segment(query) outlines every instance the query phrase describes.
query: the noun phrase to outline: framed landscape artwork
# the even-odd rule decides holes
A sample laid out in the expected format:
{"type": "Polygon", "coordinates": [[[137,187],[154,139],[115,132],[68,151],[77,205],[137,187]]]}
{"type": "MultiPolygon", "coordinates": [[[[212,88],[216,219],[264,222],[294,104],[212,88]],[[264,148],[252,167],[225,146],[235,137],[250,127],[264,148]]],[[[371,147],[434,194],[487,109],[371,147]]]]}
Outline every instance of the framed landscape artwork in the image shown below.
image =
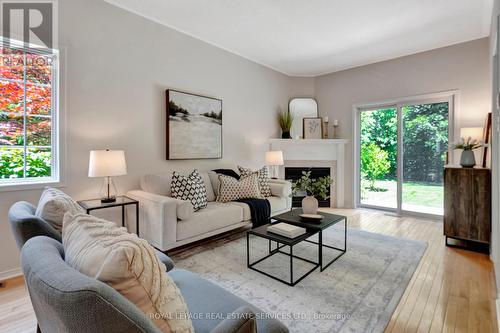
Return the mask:
{"type": "Polygon", "coordinates": [[[167,129],[166,145],[167,153],[167,160],[198,159],[217,159],[222,158],[222,100],[218,99],[169,89],[166,93],[167,129]]]}
{"type": "Polygon", "coordinates": [[[323,129],[322,118],[320,117],[305,117],[307,118],[303,118],[303,138],[306,139],[322,139],[323,137],[323,129]]]}

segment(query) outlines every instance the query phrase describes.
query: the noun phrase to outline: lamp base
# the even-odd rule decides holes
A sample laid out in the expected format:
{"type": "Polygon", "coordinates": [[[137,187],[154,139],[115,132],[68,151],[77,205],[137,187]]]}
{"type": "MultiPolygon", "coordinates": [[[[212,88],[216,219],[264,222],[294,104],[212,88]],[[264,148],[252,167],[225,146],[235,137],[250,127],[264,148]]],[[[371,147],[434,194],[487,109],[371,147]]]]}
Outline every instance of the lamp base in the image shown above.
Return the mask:
{"type": "Polygon", "coordinates": [[[112,196],[114,197],[107,197],[101,198],[101,203],[109,203],[116,202],[116,197],[112,196]]]}

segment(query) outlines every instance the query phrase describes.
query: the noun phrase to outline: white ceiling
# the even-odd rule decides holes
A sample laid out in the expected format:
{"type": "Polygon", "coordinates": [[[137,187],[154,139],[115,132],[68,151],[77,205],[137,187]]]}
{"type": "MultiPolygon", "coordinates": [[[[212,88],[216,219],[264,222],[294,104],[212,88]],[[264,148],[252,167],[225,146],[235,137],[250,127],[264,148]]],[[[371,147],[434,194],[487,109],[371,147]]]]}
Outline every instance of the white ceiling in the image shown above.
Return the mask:
{"type": "Polygon", "coordinates": [[[372,63],[484,37],[489,35],[493,0],[140,0],[105,0],[108,2],[261,64],[292,76],[314,76],[372,63]]]}

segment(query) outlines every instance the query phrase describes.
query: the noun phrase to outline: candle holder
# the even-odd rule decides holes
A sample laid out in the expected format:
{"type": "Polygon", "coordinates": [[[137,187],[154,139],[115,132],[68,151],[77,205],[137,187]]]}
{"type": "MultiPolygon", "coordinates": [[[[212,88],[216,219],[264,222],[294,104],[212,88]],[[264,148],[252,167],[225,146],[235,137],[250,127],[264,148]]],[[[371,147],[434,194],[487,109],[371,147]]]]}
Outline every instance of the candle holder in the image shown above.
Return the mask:
{"type": "Polygon", "coordinates": [[[324,121],[323,124],[323,139],[328,139],[328,123],[329,123],[328,121],[324,121]]]}
{"type": "Polygon", "coordinates": [[[339,126],[337,121],[334,121],[333,128],[333,139],[337,139],[338,137],[337,130],[338,126],[339,126]]]}

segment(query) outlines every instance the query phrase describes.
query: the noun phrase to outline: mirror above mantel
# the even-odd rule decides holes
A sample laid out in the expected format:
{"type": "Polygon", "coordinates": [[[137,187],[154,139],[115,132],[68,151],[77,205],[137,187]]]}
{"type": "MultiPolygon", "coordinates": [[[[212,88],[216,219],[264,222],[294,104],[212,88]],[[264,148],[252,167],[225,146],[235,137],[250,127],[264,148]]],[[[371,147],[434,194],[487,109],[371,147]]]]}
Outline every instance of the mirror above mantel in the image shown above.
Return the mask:
{"type": "Polygon", "coordinates": [[[313,118],[318,117],[318,106],[317,102],[314,98],[306,97],[300,97],[298,98],[292,98],[289,103],[289,111],[293,118],[293,122],[290,131],[290,136],[294,139],[298,138],[303,136],[303,118],[313,118]]]}

